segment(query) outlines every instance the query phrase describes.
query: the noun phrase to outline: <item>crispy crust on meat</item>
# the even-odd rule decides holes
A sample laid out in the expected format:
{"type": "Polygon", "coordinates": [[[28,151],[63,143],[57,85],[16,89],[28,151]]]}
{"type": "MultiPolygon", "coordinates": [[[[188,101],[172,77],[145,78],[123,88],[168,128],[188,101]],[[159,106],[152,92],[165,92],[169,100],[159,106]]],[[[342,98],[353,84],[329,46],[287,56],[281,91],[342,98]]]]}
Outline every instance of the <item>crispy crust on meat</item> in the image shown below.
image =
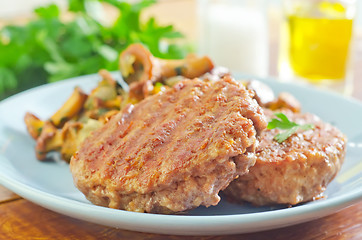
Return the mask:
{"type": "Polygon", "coordinates": [[[256,134],[266,127],[265,117],[262,110],[253,98],[253,93],[229,78],[217,81],[207,82],[195,79],[182,81],[166,92],[148,98],[134,106],[129,106],[84,141],[78,153],[73,156],[70,165],[75,184],[92,203],[104,206],[132,211],[166,213],[183,211],[203,205],[208,206],[217,204],[220,199],[217,193],[226,187],[237,175],[246,173],[256,160],[253,154],[257,144],[256,134]]]}
{"type": "MultiPolygon", "coordinates": [[[[319,118],[312,114],[296,114],[284,109],[283,113],[287,115],[289,119],[300,124],[309,123],[314,123],[315,129],[302,132],[298,132],[280,144],[273,140],[273,137],[281,131],[277,129],[263,131],[259,137],[260,143],[256,151],[256,164],[249,169],[249,173],[244,175],[233,181],[225,191],[225,194],[235,200],[242,200],[250,202],[256,205],[287,204],[295,205],[299,203],[313,200],[319,197],[324,191],[329,182],[331,182],[338,172],[343,162],[346,149],[346,138],[338,129],[327,123],[322,122],[319,118]]],[[[273,112],[269,110],[264,110],[268,119],[273,118],[273,112]]]]}

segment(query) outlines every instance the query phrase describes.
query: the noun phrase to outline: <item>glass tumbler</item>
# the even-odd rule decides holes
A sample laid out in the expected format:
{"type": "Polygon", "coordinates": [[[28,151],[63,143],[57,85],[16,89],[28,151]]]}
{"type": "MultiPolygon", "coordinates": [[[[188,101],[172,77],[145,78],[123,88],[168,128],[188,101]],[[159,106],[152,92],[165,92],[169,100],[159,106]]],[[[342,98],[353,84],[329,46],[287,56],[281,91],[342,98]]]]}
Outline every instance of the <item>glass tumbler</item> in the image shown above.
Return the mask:
{"type": "Polygon", "coordinates": [[[282,80],[296,80],[339,92],[348,95],[352,93],[353,79],[351,65],[353,49],[353,28],[356,11],[357,0],[283,0],[283,10],[284,12],[280,50],[279,67],[279,75],[282,80]]]}
{"type": "Polygon", "coordinates": [[[266,5],[267,1],[263,0],[198,0],[199,32],[199,39],[198,50],[199,54],[211,56],[216,65],[225,67],[231,70],[243,73],[249,75],[266,76],[268,72],[268,31],[266,13],[266,5]]]}

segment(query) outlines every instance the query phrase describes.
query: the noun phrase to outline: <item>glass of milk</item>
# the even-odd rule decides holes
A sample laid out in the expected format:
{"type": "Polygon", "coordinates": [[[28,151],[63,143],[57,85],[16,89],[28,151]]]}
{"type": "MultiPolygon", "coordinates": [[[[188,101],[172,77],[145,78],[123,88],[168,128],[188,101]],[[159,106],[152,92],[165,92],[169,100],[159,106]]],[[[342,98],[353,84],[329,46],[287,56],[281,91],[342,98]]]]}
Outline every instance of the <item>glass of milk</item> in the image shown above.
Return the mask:
{"type": "Polygon", "coordinates": [[[208,55],[214,62],[216,66],[223,66],[235,72],[258,76],[266,76],[268,73],[268,63],[269,57],[268,50],[268,30],[266,9],[267,1],[263,0],[198,0],[199,30],[199,36],[198,53],[204,55],[208,55]]]}

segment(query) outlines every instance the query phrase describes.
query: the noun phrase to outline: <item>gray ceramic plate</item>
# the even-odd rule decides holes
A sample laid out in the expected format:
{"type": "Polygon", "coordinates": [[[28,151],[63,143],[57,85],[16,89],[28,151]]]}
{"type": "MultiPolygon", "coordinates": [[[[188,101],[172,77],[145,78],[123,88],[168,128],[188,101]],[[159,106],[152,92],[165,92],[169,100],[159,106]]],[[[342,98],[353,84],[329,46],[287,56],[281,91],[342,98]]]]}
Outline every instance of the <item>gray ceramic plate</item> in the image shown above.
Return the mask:
{"type": "Polygon", "coordinates": [[[72,178],[67,164],[60,162],[40,162],[36,160],[34,150],[35,141],[27,134],[23,120],[26,110],[35,113],[43,119],[47,118],[58,109],[69,96],[75,86],[79,86],[88,93],[100,80],[97,75],[89,75],[35,88],[0,102],[0,183],[25,198],[48,209],[76,218],[104,225],[130,230],[145,232],[186,235],[211,235],[245,233],[277,228],[295,224],[325,216],[362,200],[362,104],[356,101],[348,99],[329,93],[290,84],[284,84],[269,80],[265,80],[276,92],[288,91],[295,95],[302,103],[304,110],[317,114],[325,121],[333,123],[345,133],[349,139],[348,150],[344,165],[337,177],[328,187],[326,192],[327,198],[290,208],[259,208],[247,205],[235,205],[222,200],[218,206],[207,208],[200,207],[184,215],[162,215],[130,212],[91,205],[73,185],[72,178]]]}

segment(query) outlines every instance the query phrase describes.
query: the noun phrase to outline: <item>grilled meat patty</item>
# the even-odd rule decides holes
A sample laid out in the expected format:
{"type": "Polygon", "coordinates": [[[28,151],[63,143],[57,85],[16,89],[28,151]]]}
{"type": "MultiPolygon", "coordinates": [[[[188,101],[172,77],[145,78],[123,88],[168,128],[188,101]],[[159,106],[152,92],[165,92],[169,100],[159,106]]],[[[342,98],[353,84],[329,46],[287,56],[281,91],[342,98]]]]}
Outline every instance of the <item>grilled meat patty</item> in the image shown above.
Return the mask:
{"type": "MultiPolygon", "coordinates": [[[[235,200],[241,200],[250,202],[255,205],[288,204],[294,205],[303,202],[313,200],[321,196],[327,185],[335,177],[343,162],[346,149],[346,138],[338,129],[327,123],[322,122],[318,117],[312,114],[294,113],[288,109],[282,111],[290,120],[300,124],[311,123],[315,125],[314,129],[302,132],[298,132],[290,137],[282,143],[277,142],[273,139],[276,134],[280,133],[280,129],[265,130],[260,134],[259,139],[260,143],[256,150],[256,162],[254,166],[250,168],[248,173],[233,181],[225,190],[225,194],[235,200]]],[[[264,113],[269,121],[273,116],[274,112],[265,108],[264,113]]]]}
{"type": "Polygon", "coordinates": [[[220,199],[218,195],[219,191],[227,187],[229,183],[239,175],[246,173],[255,161],[254,153],[257,143],[256,134],[266,127],[266,121],[262,110],[253,98],[253,92],[247,90],[240,84],[227,77],[218,81],[185,80],[163,93],[145,99],[136,105],[130,105],[84,141],[79,150],[71,159],[70,168],[76,185],[92,203],[113,208],[142,212],[165,213],[180,212],[200,206],[216,205],[220,199]]]}

